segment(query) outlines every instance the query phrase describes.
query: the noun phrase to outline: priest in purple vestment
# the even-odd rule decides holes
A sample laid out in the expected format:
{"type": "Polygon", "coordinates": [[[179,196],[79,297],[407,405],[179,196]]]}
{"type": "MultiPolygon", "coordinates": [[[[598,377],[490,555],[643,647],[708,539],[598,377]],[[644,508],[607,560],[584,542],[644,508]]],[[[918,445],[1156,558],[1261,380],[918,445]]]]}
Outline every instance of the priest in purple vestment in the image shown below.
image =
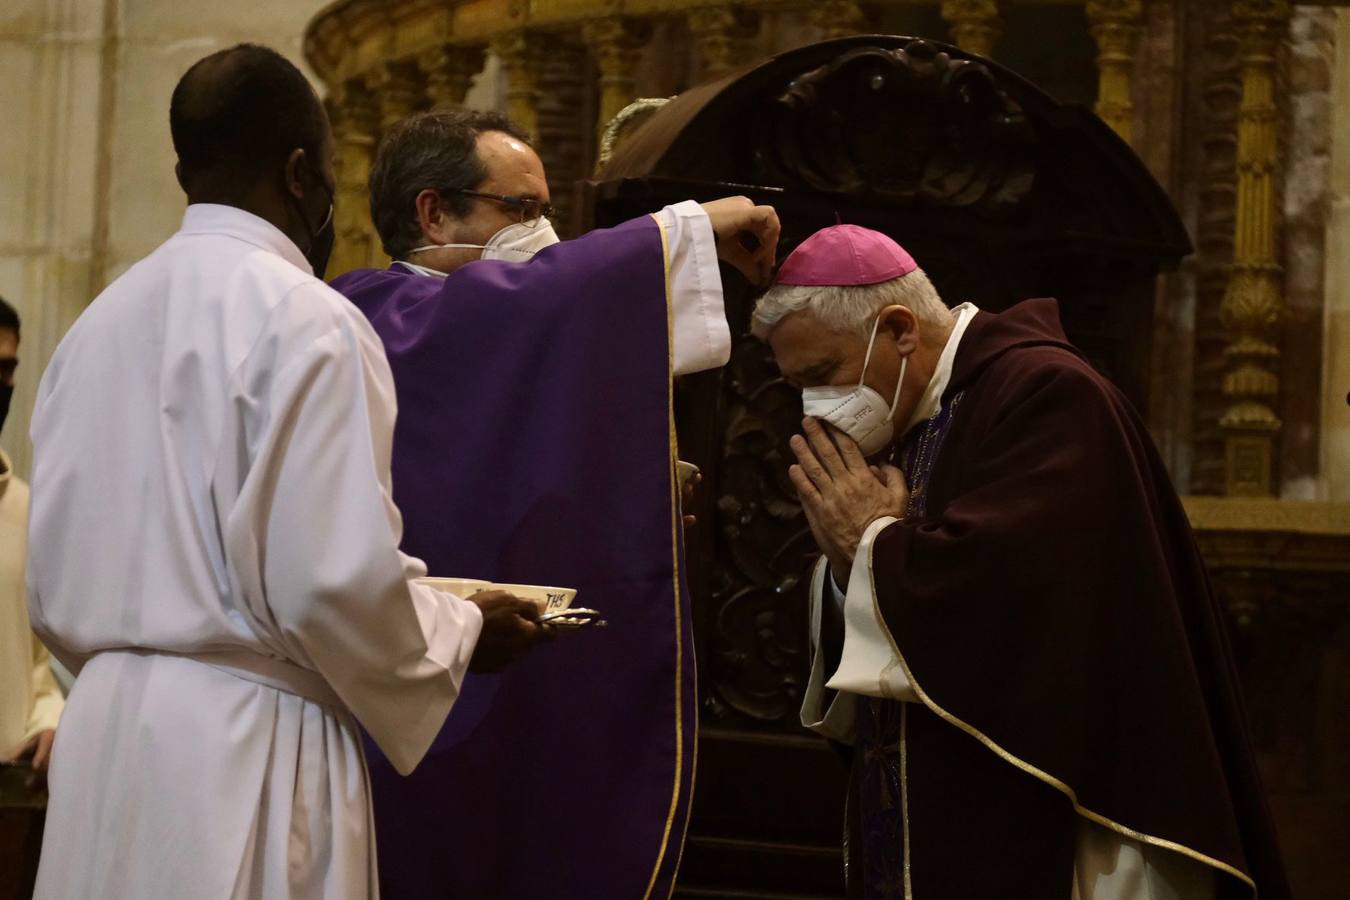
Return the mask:
{"type": "Polygon", "coordinates": [[[852,749],[847,880],[851,897],[941,900],[1200,900],[1289,897],[1257,771],[1226,633],[1184,512],[1144,425],[1125,397],[1065,339],[1054,300],[1028,300],[998,315],[964,304],[949,310],[909,253],[878,232],[842,224],[816,233],[788,257],[754,314],[754,329],[771,347],[784,376],[803,391],[804,433],[791,439],[798,463],[789,471],[822,554],[812,589],[813,666],[802,712],[803,724],[852,749]]]}
{"type": "Polygon", "coordinates": [[[392,466],[395,498],[404,516],[405,549],[426,560],[430,574],[577,588],[576,604],[600,610],[609,627],[560,637],[511,674],[467,679],[457,706],[419,769],[404,779],[369,745],[382,896],[466,900],[598,900],[670,896],[682,848],[693,780],[697,713],[671,402],[672,376],[724,365],[730,348],[718,260],[728,261],[754,282],[768,282],[779,234],[774,211],[738,197],[703,205],[690,202],[561,244],[548,224],[549,192],[538,156],[509,121],[492,113],[451,112],[418,115],[391,129],[378,151],[371,176],[372,214],[392,267],[348,273],[333,284],[365,313],[384,342],[400,402],[392,466]]]}

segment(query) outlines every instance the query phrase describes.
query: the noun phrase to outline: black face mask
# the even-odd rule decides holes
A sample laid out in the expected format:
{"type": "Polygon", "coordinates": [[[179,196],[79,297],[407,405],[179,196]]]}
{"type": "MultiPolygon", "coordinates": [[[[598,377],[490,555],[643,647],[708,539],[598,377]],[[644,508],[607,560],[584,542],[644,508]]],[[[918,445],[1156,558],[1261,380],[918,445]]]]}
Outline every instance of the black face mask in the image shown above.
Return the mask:
{"type": "Polygon", "coordinates": [[[14,385],[6,385],[0,384],[0,432],[3,432],[3,426],[9,410],[14,389],[14,385]]]}
{"type": "Polygon", "coordinates": [[[309,246],[304,254],[317,278],[323,280],[334,247],[336,234],[335,230],[333,193],[315,173],[315,178],[329,196],[329,209],[326,217],[317,229],[313,228],[302,206],[296,200],[296,207],[309,239],[309,246]]]}

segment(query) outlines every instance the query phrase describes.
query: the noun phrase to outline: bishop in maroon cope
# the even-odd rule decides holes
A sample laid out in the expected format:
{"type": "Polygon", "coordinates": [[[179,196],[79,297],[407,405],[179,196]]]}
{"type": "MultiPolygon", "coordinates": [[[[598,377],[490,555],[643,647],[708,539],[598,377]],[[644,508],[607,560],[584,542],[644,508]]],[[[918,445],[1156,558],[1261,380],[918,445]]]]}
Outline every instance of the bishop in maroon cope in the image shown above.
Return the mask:
{"type": "Polygon", "coordinates": [[[847,854],[849,895],[870,898],[1105,900],[1289,897],[1257,770],[1225,628],[1185,515],[1144,425],[1123,395],[1068,343],[1053,300],[1028,300],[997,316],[965,305],[949,311],[908,253],[881,234],[842,225],[816,234],[784,262],[777,283],[756,308],[755,332],[767,339],[785,376],[804,389],[804,434],[791,440],[798,462],[790,472],[824,556],[814,575],[812,620],[817,643],[802,721],[853,750],[847,854]]]}

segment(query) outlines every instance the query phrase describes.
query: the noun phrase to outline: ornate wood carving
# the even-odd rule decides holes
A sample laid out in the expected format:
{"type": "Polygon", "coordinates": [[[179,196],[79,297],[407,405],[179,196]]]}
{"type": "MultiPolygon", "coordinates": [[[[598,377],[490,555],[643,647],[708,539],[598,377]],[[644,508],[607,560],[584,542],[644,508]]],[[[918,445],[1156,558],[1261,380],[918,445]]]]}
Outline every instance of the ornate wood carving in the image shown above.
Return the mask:
{"type": "Polygon", "coordinates": [[[580,41],[559,35],[552,37],[538,68],[540,83],[549,86],[538,98],[537,115],[538,150],[548,177],[552,202],[557,210],[555,228],[563,238],[574,237],[575,185],[589,174],[595,138],[589,123],[593,121],[595,105],[591,92],[592,82],[588,79],[587,50],[580,41]]]}
{"type": "Polygon", "coordinates": [[[419,107],[423,91],[422,75],[415,62],[408,60],[393,60],[375,69],[367,79],[367,84],[372,94],[378,101],[380,128],[382,132],[413,113],[419,107]]]}
{"type": "Polygon", "coordinates": [[[441,108],[462,106],[475,78],[483,69],[485,54],[482,47],[446,44],[426,51],[418,56],[417,61],[425,79],[426,93],[432,108],[441,108]]]}
{"type": "Polygon", "coordinates": [[[540,35],[521,30],[494,39],[490,47],[502,61],[502,68],[507,80],[506,98],[509,116],[537,142],[539,132],[538,116],[540,93],[540,70],[546,58],[546,48],[540,35]]]}
{"type": "Polygon", "coordinates": [[[715,80],[748,61],[742,51],[745,40],[757,31],[759,24],[757,15],[741,7],[701,7],[688,14],[688,24],[698,43],[701,59],[701,81],[715,80]]]}
{"type": "Polygon", "coordinates": [[[341,83],[329,96],[328,102],[335,142],[337,186],[334,208],[336,238],[329,274],[334,276],[358,268],[374,265],[383,256],[370,218],[367,187],[376,140],[377,116],[375,101],[361,79],[341,83]]]}
{"type": "Polygon", "coordinates": [[[710,599],[705,644],[713,649],[706,665],[711,686],[704,710],[716,720],[734,719],[737,714],[762,723],[791,723],[799,709],[807,666],[804,617],[805,575],[815,547],[786,472],[791,453],[786,441],[800,429],[800,395],[780,377],[765,345],[747,335],[750,303],[743,297],[732,311],[733,334],[738,335],[721,393],[723,431],[719,439],[717,517],[721,531],[719,562],[710,572],[710,599]]]}
{"type": "Polygon", "coordinates": [[[1091,33],[1098,47],[1099,88],[1095,111],[1128,143],[1132,143],[1134,109],[1132,99],[1132,74],[1135,51],[1142,28],[1142,0],[1088,0],[1086,7],[1091,33]]]}
{"type": "Polygon", "coordinates": [[[583,29],[583,35],[599,68],[600,104],[597,127],[601,140],[609,122],[618,116],[635,97],[636,91],[635,69],[643,48],[651,38],[651,21],[615,17],[588,23],[583,29]]]}
{"type": "Polygon", "coordinates": [[[1272,338],[1283,310],[1280,270],[1276,254],[1277,107],[1274,91],[1275,49],[1287,33],[1291,9],[1287,0],[1235,0],[1233,10],[1241,42],[1242,76],[1242,103],[1239,111],[1237,176],[1238,188],[1233,270],[1222,308],[1223,322],[1229,333],[1228,367],[1223,390],[1229,404],[1220,422],[1225,437],[1226,487],[1229,495],[1270,495],[1273,491],[1272,477],[1275,437],[1281,424],[1273,408],[1279,392],[1278,352],[1272,338]]]}
{"type": "Polygon", "coordinates": [[[1188,41],[1194,48],[1194,92],[1186,101],[1195,105],[1198,114],[1188,118],[1185,140],[1194,148],[1195,161],[1190,178],[1196,183],[1194,368],[1191,494],[1219,494],[1224,492],[1224,443],[1218,422],[1226,406],[1222,390],[1225,338],[1219,312],[1227,286],[1235,231],[1236,185],[1236,113],[1242,96],[1236,37],[1227,0],[1205,0],[1203,7],[1188,12],[1188,41]]]}
{"type": "Polygon", "coordinates": [[[821,0],[810,7],[810,20],[820,31],[822,39],[827,40],[845,37],[863,31],[866,24],[866,18],[859,4],[853,0],[821,0]]]}
{"type": "Polygon", "coordinates": [[[1002,25],[997,0],[942,0],[941,13],[944,20],[950,24],[952,40],[962,50],[981,56],[990,56],[1002,33],[1002,25]]]}
{"type": "Polygon", "coordinates": [[[960,207],[994,215],[1014,208],[1030,193],[1034,180],[1033,133],[1019,107],[996,86],[988,70],[980,63],[956,59],[925,41],[914,41],[900,49],[860,48],[794,80],[770,110],[757,153],[765,167],[790,183],[800,183],[822,191],[874,196],[896,202],[960,207]],[[890,138],[903,133],[906,141],[898,145],[890,138]]]}

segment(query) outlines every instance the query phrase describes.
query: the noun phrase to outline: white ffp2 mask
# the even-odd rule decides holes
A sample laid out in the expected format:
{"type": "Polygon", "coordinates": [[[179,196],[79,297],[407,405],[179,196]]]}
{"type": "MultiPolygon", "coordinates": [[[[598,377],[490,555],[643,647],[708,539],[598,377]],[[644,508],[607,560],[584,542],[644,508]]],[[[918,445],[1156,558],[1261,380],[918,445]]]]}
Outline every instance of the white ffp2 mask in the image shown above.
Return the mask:
{"type": "Polygon", "coordinates": [[[823,420],[846,434],[857,443],[862,454],[868,458],[889,446],[894,434],[894,415],[900,398],[909,357],[902,357],[900,373],[893,399],[888,408],[881,394],[863,382],[873,349],[880,319],[879,314],[873,328],[859,384],[854,387],[814,387],[804,389],[802,395],[804,415],[823,420]]]}
{"type": "Polygon", "coordinates": [[[501,229],[490,238],[486,244],[451,243],[438,245],[427,245],[415,248],[408,255],[428,250],[454,248],[479,249],[483,251],[481,258],[517,262],[527,262],[540,250],[561,241],[547,218],[542,218],[533,226],[517,223],[501,229]]]}

